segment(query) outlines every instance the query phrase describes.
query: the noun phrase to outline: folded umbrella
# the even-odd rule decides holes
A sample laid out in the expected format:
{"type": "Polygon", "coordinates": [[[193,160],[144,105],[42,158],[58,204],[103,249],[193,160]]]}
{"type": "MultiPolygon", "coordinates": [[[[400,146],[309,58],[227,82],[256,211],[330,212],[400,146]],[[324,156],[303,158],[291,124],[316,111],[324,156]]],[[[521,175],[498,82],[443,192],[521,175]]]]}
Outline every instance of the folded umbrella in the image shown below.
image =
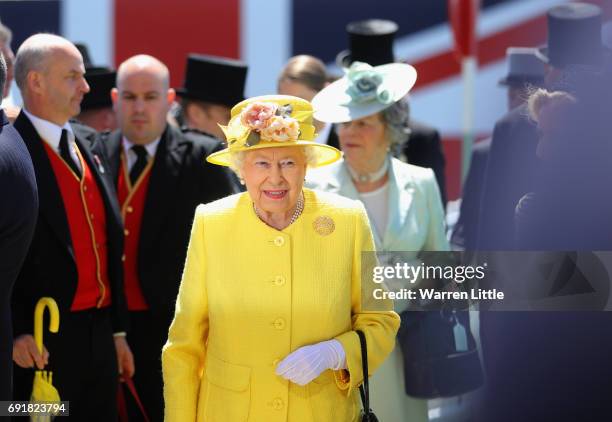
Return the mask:
{"type": "MultiPolygon", "coordinates": [[[[49,331],[57,334],[59,327],[59,312],[58,307],[54,299],[47,297],[43,297],[36,304],[34,318],[34,339],[41,356],[43,352],[43,318],[44,310],[48,307],[50,315],[49,331]]],[[[33,386],[30,403],[45,402],[50,403],[60,402],[60,397],[58,391],[52,384],[52,371],[37,370],[34,377],[33,386]]],[[[51,422],[52,416],[43,414],[31,414],[29,419],[33,422],[51,422]]]]}

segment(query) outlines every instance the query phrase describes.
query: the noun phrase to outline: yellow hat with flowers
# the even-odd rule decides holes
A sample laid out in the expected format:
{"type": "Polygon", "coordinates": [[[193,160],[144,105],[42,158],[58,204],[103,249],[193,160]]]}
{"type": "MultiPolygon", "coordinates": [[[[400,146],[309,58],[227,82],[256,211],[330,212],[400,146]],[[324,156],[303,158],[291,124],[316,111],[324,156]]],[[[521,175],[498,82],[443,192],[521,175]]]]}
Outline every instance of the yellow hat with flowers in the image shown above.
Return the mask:
{"type": "Polygon", "coordinates": [[[220,126],[225,135],[228,147],[207,157],[208,162],[219,165],[229,166],[231,162],[230,158],[231,154],[265,148],[288,147],[297,146],[312,147],[316,152],[316,161],[310,164],[314,167],[318,167],[335,162],[341,157],[341,151],[331,146],[314,142],[316,135],[313,123],[313,108],[309,101],[293,96],[279,95],[270,95],[250,98],[239,103],[232,108],[230,121],[227,126],[220,126]]]}

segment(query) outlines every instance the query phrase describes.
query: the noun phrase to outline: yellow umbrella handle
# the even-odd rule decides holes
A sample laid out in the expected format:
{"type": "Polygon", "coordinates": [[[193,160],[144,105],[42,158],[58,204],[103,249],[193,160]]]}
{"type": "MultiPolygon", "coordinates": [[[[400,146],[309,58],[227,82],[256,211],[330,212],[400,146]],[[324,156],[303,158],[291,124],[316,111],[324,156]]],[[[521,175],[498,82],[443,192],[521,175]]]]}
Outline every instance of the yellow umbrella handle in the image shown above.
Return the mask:
{"type": "Polygon", "coordinates": [[[50,316],[49,331],[57,334],[59,327],[59,310],[57,304],[53,298],[48,297],[44,297],[39,300],[35,308],[34,323],[34,336],[35,342],[40,353],[42,354],[43,350],[43,316],[45,308],[49,309],[50,316]]]}

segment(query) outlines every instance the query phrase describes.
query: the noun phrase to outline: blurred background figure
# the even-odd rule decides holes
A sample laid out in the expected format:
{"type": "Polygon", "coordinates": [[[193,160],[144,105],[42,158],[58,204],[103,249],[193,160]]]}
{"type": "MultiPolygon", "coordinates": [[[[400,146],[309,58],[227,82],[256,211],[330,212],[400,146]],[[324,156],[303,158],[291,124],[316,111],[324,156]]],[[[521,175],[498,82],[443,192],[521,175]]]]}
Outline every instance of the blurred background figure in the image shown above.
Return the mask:
{"type": "Polygon", "coordinates": [[[244,99],[244,90],[248,67],[244,63],[234,60],[219,57],[190,54],[188,57],[183,86],[175,91],[181,100],[181,119],[184,126],[194,129],[220,140],[224,139],[223,133],[218,125],[227,125],[229,120],[231,107],[244,99]]]}
{"type": "MultiPolygon", "coordinates": [[[[346,28],[349,38],[349,49],[341,51],[337,56],[336,63],[344,69],[356,61],[364,62],[374,66],[395,62],[395,56],[393,50],[393,44],[395,36],[399,28],[395,22],[389,20],[369,19],[349,23],[346,28]]],[[[406,141],[395,150],[394,154],[410,164],[430,168],[434,171],[444,206],[446,202],[445,160],[438,131],[420,122],[410,119],[409,124],[410,133],[406,141]]],[[[407,99],[406,104],[410,103],[407,99]]]]}
{"type": "MultiPolygon", "coordinates": [[[[477,239],[479,223],[479,217],[482,195],[482,189],[491,143],[491,138],[487,138],[478,142],[474,145],[469,170],[462,192],[462,198],[459,218],[453,229],[451,240],[454,249],[475,250],[477,239]]],[[[508,72],[499,82],[500,86],[507,88],[508,111],[521,106],[526,102],[533,90],[544,85],[544,63],[537,57],[535,48],[515,47],[509,47],[506,54],[508,72]]]]}
{"type": "Polygon", "coordinates": [[[0,22],[0,51],[4,58],[6,65],[6,80],[3,86],[1,104],[6,116],[10,122],[14,122],[14,121],[19,113],[19,107],[16,106],[11,95],[11,87],[14,77],[14,63],[15,57],[11,47],[12,37],[12,31],[7,26],[0,22]]]}
{"type": "MultiPolygon", "coordinates": [[[[293,95],[311,102],[313,97],[327,85],[328,77],[325,65],[322,61],[315,57],[307,55],[298,55],[290,59],[282,70],[278,78],[277,93],[285,95],[293,95]]],[[[313,122],[317,135],[316,142],[323,143],[339,148],[338,138],[332,124],[321,122],[315,119],[313,122]]]]}
{"type": "MultiPolygon", "coordinates": [[[[546,47],[539,48],[537,54],[546,64],[546,90],[537,90],[527,104],[515,109],[498,124],[493,137],[482,203],[484,231],[483,246],[500,249],[563,251],[612,250],[612,198],[609,193],[609,182],[612,178],[611,123],[609,112],[612,102],[610,75],[605,73],[603,65],[610,52],[603,47],[601,37],[602,10],[595,5],[575,2],[555,7],[548,12],[548,42],[546,47]],[[518,127],[528,127],[527,132],[519,131],[518,127]]],[[[612,393],[612,380],[608,356],[612,353],[612,314],[608,312],[480,312],[482,349],[487,377],[486,399],[482,402],[482,421],[514,421],[519,414],[522,420],[573,421],[588,418],[609,419],[612,409],[608,399],[612,393]]]]}
{"type": "MultiPolygon", "coordinates": [[[[477,245],[480,250],[510,250],[515,248],[514,210],[521,197],[530,191],[537,171],[538,163],[535,152],[538,141],[536,126],[530,118],[526,105],[524,104],[511,111],[497,122],[493,134],[487,168],[484,180],[480,214],[480,224],[477,245]]],[[[573,68],[587,66],[603,66],[603,54],[601,36],[601,9],[595,5],[584,3],[569,3],[552,8],[547,15],[548,23],[548,46],[537,50],[537,54],[546,65],[545,76],[545,84],[548,89],[555,90],[573,68]]]]}
{"type": "MultiPolygon", "coordinates": [[[[26,256],[35,229],[38,210],[38,199],[35,173],[29,153],[21,137],[9,123],[4,111],[0,110],[0,197],[4,199],[0,212],[0,374],[0,400],[5,401],[12,400],[12,347],[13,337],[11,307],[11,298],[13,286],[26,256]]],[[[0,55],[0,91],[1,93],[7,80],[7,67],[2,53],[0,55]]]]}
{"type": "Polygon", "coordinates": [[[86,71],[85,78],[90,87],[90,91],[84,96],[81,105],[81,112],[76,119],[98,131],[111,131],[117,128],[117,120],[112,106],[111,91],[115,86],[116,72],[108,67],[94,66],[92,63],[87,46],[83,44],[75,44],[83,56],[86,71]]]}

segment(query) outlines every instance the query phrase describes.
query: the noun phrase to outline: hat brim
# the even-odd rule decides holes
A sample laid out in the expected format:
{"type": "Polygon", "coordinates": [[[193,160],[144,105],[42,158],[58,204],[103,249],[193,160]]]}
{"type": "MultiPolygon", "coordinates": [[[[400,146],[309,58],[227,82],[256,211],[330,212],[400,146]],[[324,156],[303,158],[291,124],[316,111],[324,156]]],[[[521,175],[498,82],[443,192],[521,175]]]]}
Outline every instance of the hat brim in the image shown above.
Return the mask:
{"type": "Polygon", "coordinates": [[[286,147],[307,146],[316,148],[316,159],[315,163],[311,163],[311,167],[319,167],[334,163],[342,157],[341,151],[329,145],[319,143],[311,141],[305,141],[300,140],[290,143],[284,143],[269,141],[263,141],[256,145],[255,145],[230,152],[229,148],[216,152],[208,156],[205,160],[210,163],[223,166],[230,166],[231,162],[230,157],[232,153],[244,152],[267,148],[286,147]]]}
{"type": "Polygon", "coordinates": [[[393,63],[374,67],[375,70],[383,75],[383,84],[391,95],[390,102],[384,103],[375,100],[362,103],[354,102],[347,92],[349,85],[347,76],[345,76],[329,85],[321,91],[313,98],[314,118],[322,122],[335,123],[347,122],[374,114],[385,109],[406,96],[415,84],[417,77],[416,69],[410,65],[402,63],[393,63]]]}
{"type": "MultiPolygon", "coordinates": [[[[535,49],[535,56],[543,62],[552,66],[555,66],[555,63],[550,62],[548,46],[542,46],[535,49]]],[[[601,58],[602,64],[605,59],[610,57],[612,54],[612,50],[605,45],[603,43],[601,46],[601,58]]],[[[598,65],[597,63],[593,65],[598,65]]]]}

